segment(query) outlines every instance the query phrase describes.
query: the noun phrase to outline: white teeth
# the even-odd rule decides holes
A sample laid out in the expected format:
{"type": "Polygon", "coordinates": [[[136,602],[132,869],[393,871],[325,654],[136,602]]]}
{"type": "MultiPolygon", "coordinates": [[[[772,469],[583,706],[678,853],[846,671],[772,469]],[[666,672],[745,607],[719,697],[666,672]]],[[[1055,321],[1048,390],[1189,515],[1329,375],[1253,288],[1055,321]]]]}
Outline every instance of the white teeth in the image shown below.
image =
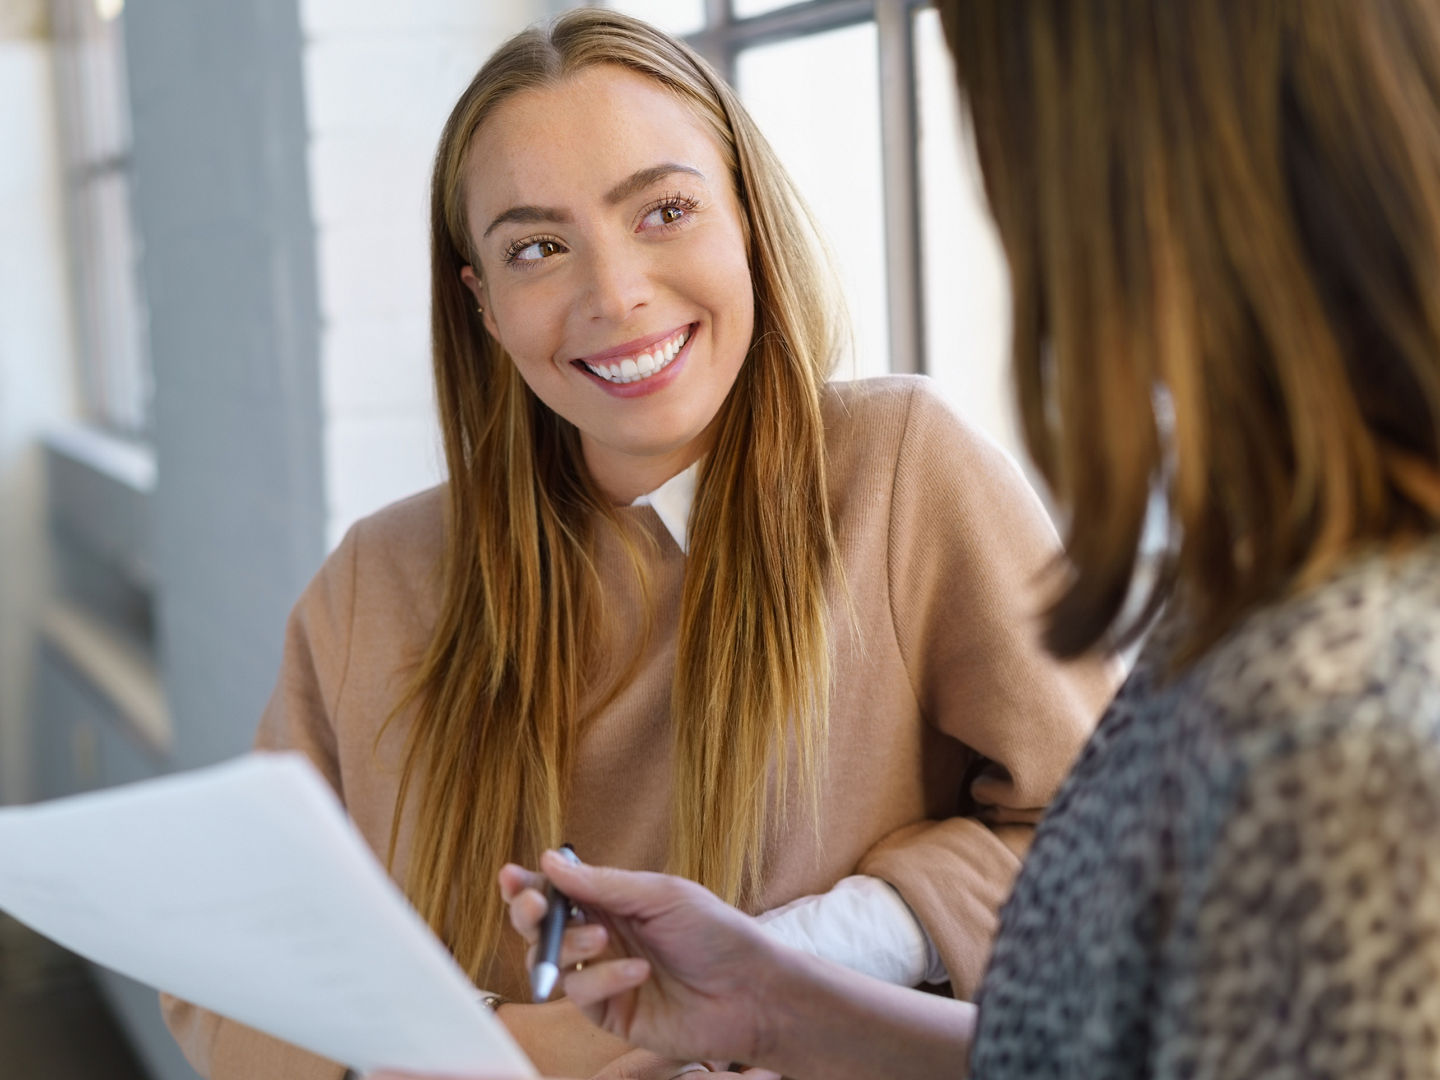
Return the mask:
{"type": "Polygon", "coordinates": [[[679,353],[689,339],[690,331],[688,327],[661,345],[652,346],[650,351],[643,352],[634,357],[626,357],[617,363],[605,365],[586,365],[591,372],[612,383],[625,384],[636,382],[654,375],[668,365],[679,353]]]}

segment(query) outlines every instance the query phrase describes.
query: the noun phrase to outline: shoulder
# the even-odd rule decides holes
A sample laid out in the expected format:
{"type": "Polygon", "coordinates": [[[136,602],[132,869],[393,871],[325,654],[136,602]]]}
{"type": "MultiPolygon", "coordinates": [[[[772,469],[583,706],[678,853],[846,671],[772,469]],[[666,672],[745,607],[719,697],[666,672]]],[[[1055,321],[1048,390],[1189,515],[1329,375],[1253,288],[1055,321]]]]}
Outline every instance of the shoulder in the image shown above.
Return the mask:
{"type": "Polygon", "coordinates": [[[392,607],[411,606],[429,608],[438,594],[444,549],[447,488],[442,484],[398,501],[354,522],[317,576],[317,581],[327,581],[332,589],[339,588],[369,603],[392,607]]]}
{"type": "Polygon", "coordinates": [[[1355,640],[1325,642],[1339,624],[1321,621],[1314,628],[1325,632],[1272,671],[1276,681],[1304,672],[1310,685],[1274,684],[1270,699],[1253,710],[1247,732],[1231,739],[1240,759],[1212,850],[1201,873],[1193,940],[1199,950],[1193,976],[1205,990],[1195,1015],[1199,1041],[1253,1009],[1257,995],[1290,1004],[1299,1047],[1342,1030],[1367,1031],[1377,1015],[1394,1028],[1393,1050],[1414,1054],[1423,1044],[1413,1020],[1419,1011],[1440,1010],[1440,899],[1432,885],[1440,876],[1440,763],[1440,667],[1416,648],[1415,624],[1406,612],[1396,621],[1372,619],[1362,611],[1354,620],[1355,640]]]}
{"type": "Polygon", "coordinates": [[[822,410],[827,438],[833,443],[846,443],[857,439],[872,443],[888,441],[898,444],[911,428],[950,430],[961,437],[981,437],[943,399],[933,381],[922,375],[888,375],[850,381],[838,381],[827,384],[823,392],[822,410]]]}
{"type": "Polygon", "coordinates": [[[1015,460],[982,430],[965,419],[940,394],[935,382],[922,375],[893,375],[827,384],[822,404],[829,468],[840,481],[861,480],[868,474],[880,473],[899,485],[909,479],[952,492],[957,499],[996,485],[1007,491],[1028,490],[1028,484],[1015,460]]]}
{"type": "Polygon", "coordinates": [[[366,558],[405,565],[418,560],[428,562],[427,556],[437,556],[443,547],[448,486],[438,485],[390,504],[358,520],[350,529],[350,534],[363,549],[366,558]]]}
{"type": "Polygon", "coordinates": [[[1198,695],[1216,711],[1241,754],[1252,762],[1314,743],[1349,739],[1369,729],[1409,728],[1410,738],[1433,739],[1440,708],[1440,633],[1434,613],[1440,603],[1440,542],[1432,541],[1400,554],[1374,552],[1356,557],[1319,584],[1252,615],[1202,663],[1196,673],[1198,695]]]}
{"type": "MultiPolygon", "coordinates": [[[[1411,828],[1440,829],[1440,648],[1433,615],[1440,600],[1440,550],[1431,545],[1400,557],[1375,554],[1357,558],[1320,585],[1251,615],[1238,629],[1174,683],[1147,688],[1147,711],[1165,748],[1164,769],[1176,788],[1194,795],[1186,826],[1203,851],[1216,844],[1218,856],[1252,868],[1257,881],[1303,843],[1323,846],[1343,837],[1335,825],[1386,831],[1413,817],[1411,828]]],[[[1305,875],[1339,868],[1343,861],[1334,851],[1305,860],[1305,875]]],[[[1135,674],[1148,677],[1148,649],[1135,674]]]]}

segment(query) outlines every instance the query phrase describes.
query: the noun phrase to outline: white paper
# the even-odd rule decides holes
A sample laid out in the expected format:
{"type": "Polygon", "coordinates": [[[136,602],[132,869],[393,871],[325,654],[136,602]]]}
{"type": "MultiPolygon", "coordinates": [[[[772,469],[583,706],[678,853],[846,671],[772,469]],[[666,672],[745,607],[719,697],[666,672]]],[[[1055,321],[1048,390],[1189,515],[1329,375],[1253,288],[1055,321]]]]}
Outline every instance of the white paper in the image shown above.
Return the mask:
{"type": "Polygon", "coordinates": [[[504,1078],[535,1077],[534,1068],[374,857],[323,779],[301,754],[252,754],[224,765],[54,802],[0,810],[0,908],[69,949],[116,971],[363,1072],[385,1067],[424,1073],[504,1078]]]}

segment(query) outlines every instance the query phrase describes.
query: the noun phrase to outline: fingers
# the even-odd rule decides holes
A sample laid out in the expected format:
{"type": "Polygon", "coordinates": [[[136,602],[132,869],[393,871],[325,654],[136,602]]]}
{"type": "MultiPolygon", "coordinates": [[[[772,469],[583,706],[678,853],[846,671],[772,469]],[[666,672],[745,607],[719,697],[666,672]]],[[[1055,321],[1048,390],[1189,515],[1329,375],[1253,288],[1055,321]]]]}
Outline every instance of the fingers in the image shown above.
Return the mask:
{"type": "Polygon", "coordinates": [[[510,923],[532,946],[538,939],[540,926],[548,907],[548,901],[542,893],[533,888],[526,887],[507,899],[510,923]]]}
{"type": "Polygon", "coordinates": [[[512,863],[506,863],[499,872],[499,881],[503,898],[508,904],[521,892],[528,888],[542,893],[546,882],[542,875],[512,863]]]}
{"type": "Polygon", "coordinates": [[[577,1007],[584,1008],[601,1004],[611,998],[635,988],[644,983],[650,973],[650,966],[644,959],[608,960],[589,964],[583,970],[567,972],[564,977],[564,993],[577,1007]]]}
{"type": "MultiPolygon", "coordinates": [[[[609,941],[609,935],[604,925],[572,922],[563,937],[559,963],[562,968],[595,959],[603,953],[609,941]]],[[[540,925],[548,908],[548,899],[532,888],[526,887],[508,897],[510,922],[532,947],[538,943],[540,925]]]]}
{"type": "Polygon", "coordinates": [[[559,966],[563,969],[572,967],[583,962],[594,961],[603,954],[609,942],[609,933],[603,925],[594,924],[573,926],[567,930],[562,940],[559,966]]]}
{"type": "Polygon", "coordinates": [[[633,916],[670,902],[699,887],[688,881],[662,874],[572,863],[553,851],[547,851],[541,857],[541,868],[545,875],[575,903],[594,906],[619,916],[633,916]]]}

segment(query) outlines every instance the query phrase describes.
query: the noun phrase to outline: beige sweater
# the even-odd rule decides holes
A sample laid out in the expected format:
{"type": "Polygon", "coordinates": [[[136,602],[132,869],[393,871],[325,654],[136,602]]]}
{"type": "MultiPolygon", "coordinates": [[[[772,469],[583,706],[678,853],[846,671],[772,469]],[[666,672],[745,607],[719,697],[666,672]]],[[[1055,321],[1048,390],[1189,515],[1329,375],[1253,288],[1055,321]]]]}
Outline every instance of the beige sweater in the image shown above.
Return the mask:
{"type": "MultiPolygon", "coordinates": [[[[892,883],[914,911],[940,952],[958,995],[972,995],[986,962],[998,915],[1038,818],[1115,688],[1113,667],[1096,662],[1061,667],[1045,656],[1036,638],[1035,581],[1058,547],[1042,507],[1011,459],[950,412],[924,378],[894,377],[832,386],[825,402],[830,497],[854,623],[839,617],[829,743],[818,830],[799,824],[775,838],[765,855],[763,910],[825,890],[850,873],[870,874],[892,883]]],[[[376,740],[401,686],[400,670],[424,648],[437,608],[444,491],[437,488],[396,504],[357,524],[321,569],[291,615],[279,683],[260,723],[259,747],[303,749],[333,784],[365,837],[382,858],[388,843],[406,728],[403,717],[376,740]]],[[[658,870],[665,862],[670,791],[669,702],[685,557],[649,507],[622,509],[626,524],[654,536],[656,556],[648,568],[657,615],[650,647],[633,681],[587,728],[580,751],[565,833],[589,862],[658,870]]],[[[335,1080],[341,1069],[183,1003],[166,1000],[166,1019],[192,1062],[211,1079],[335,1080]]],[[[524,1000],[526,981],[518,939],[501,950],[486,988],[524,1000]]],[[[596,552],[605,581],[633,581],[618,536],[602,529],[596,552]]],[[[617,634],[634,633],[641,620],[639,599],[628,585],[617,607],[617,634]]],[[[396,874],[404,879],[405,823],[396,874]]]]}

